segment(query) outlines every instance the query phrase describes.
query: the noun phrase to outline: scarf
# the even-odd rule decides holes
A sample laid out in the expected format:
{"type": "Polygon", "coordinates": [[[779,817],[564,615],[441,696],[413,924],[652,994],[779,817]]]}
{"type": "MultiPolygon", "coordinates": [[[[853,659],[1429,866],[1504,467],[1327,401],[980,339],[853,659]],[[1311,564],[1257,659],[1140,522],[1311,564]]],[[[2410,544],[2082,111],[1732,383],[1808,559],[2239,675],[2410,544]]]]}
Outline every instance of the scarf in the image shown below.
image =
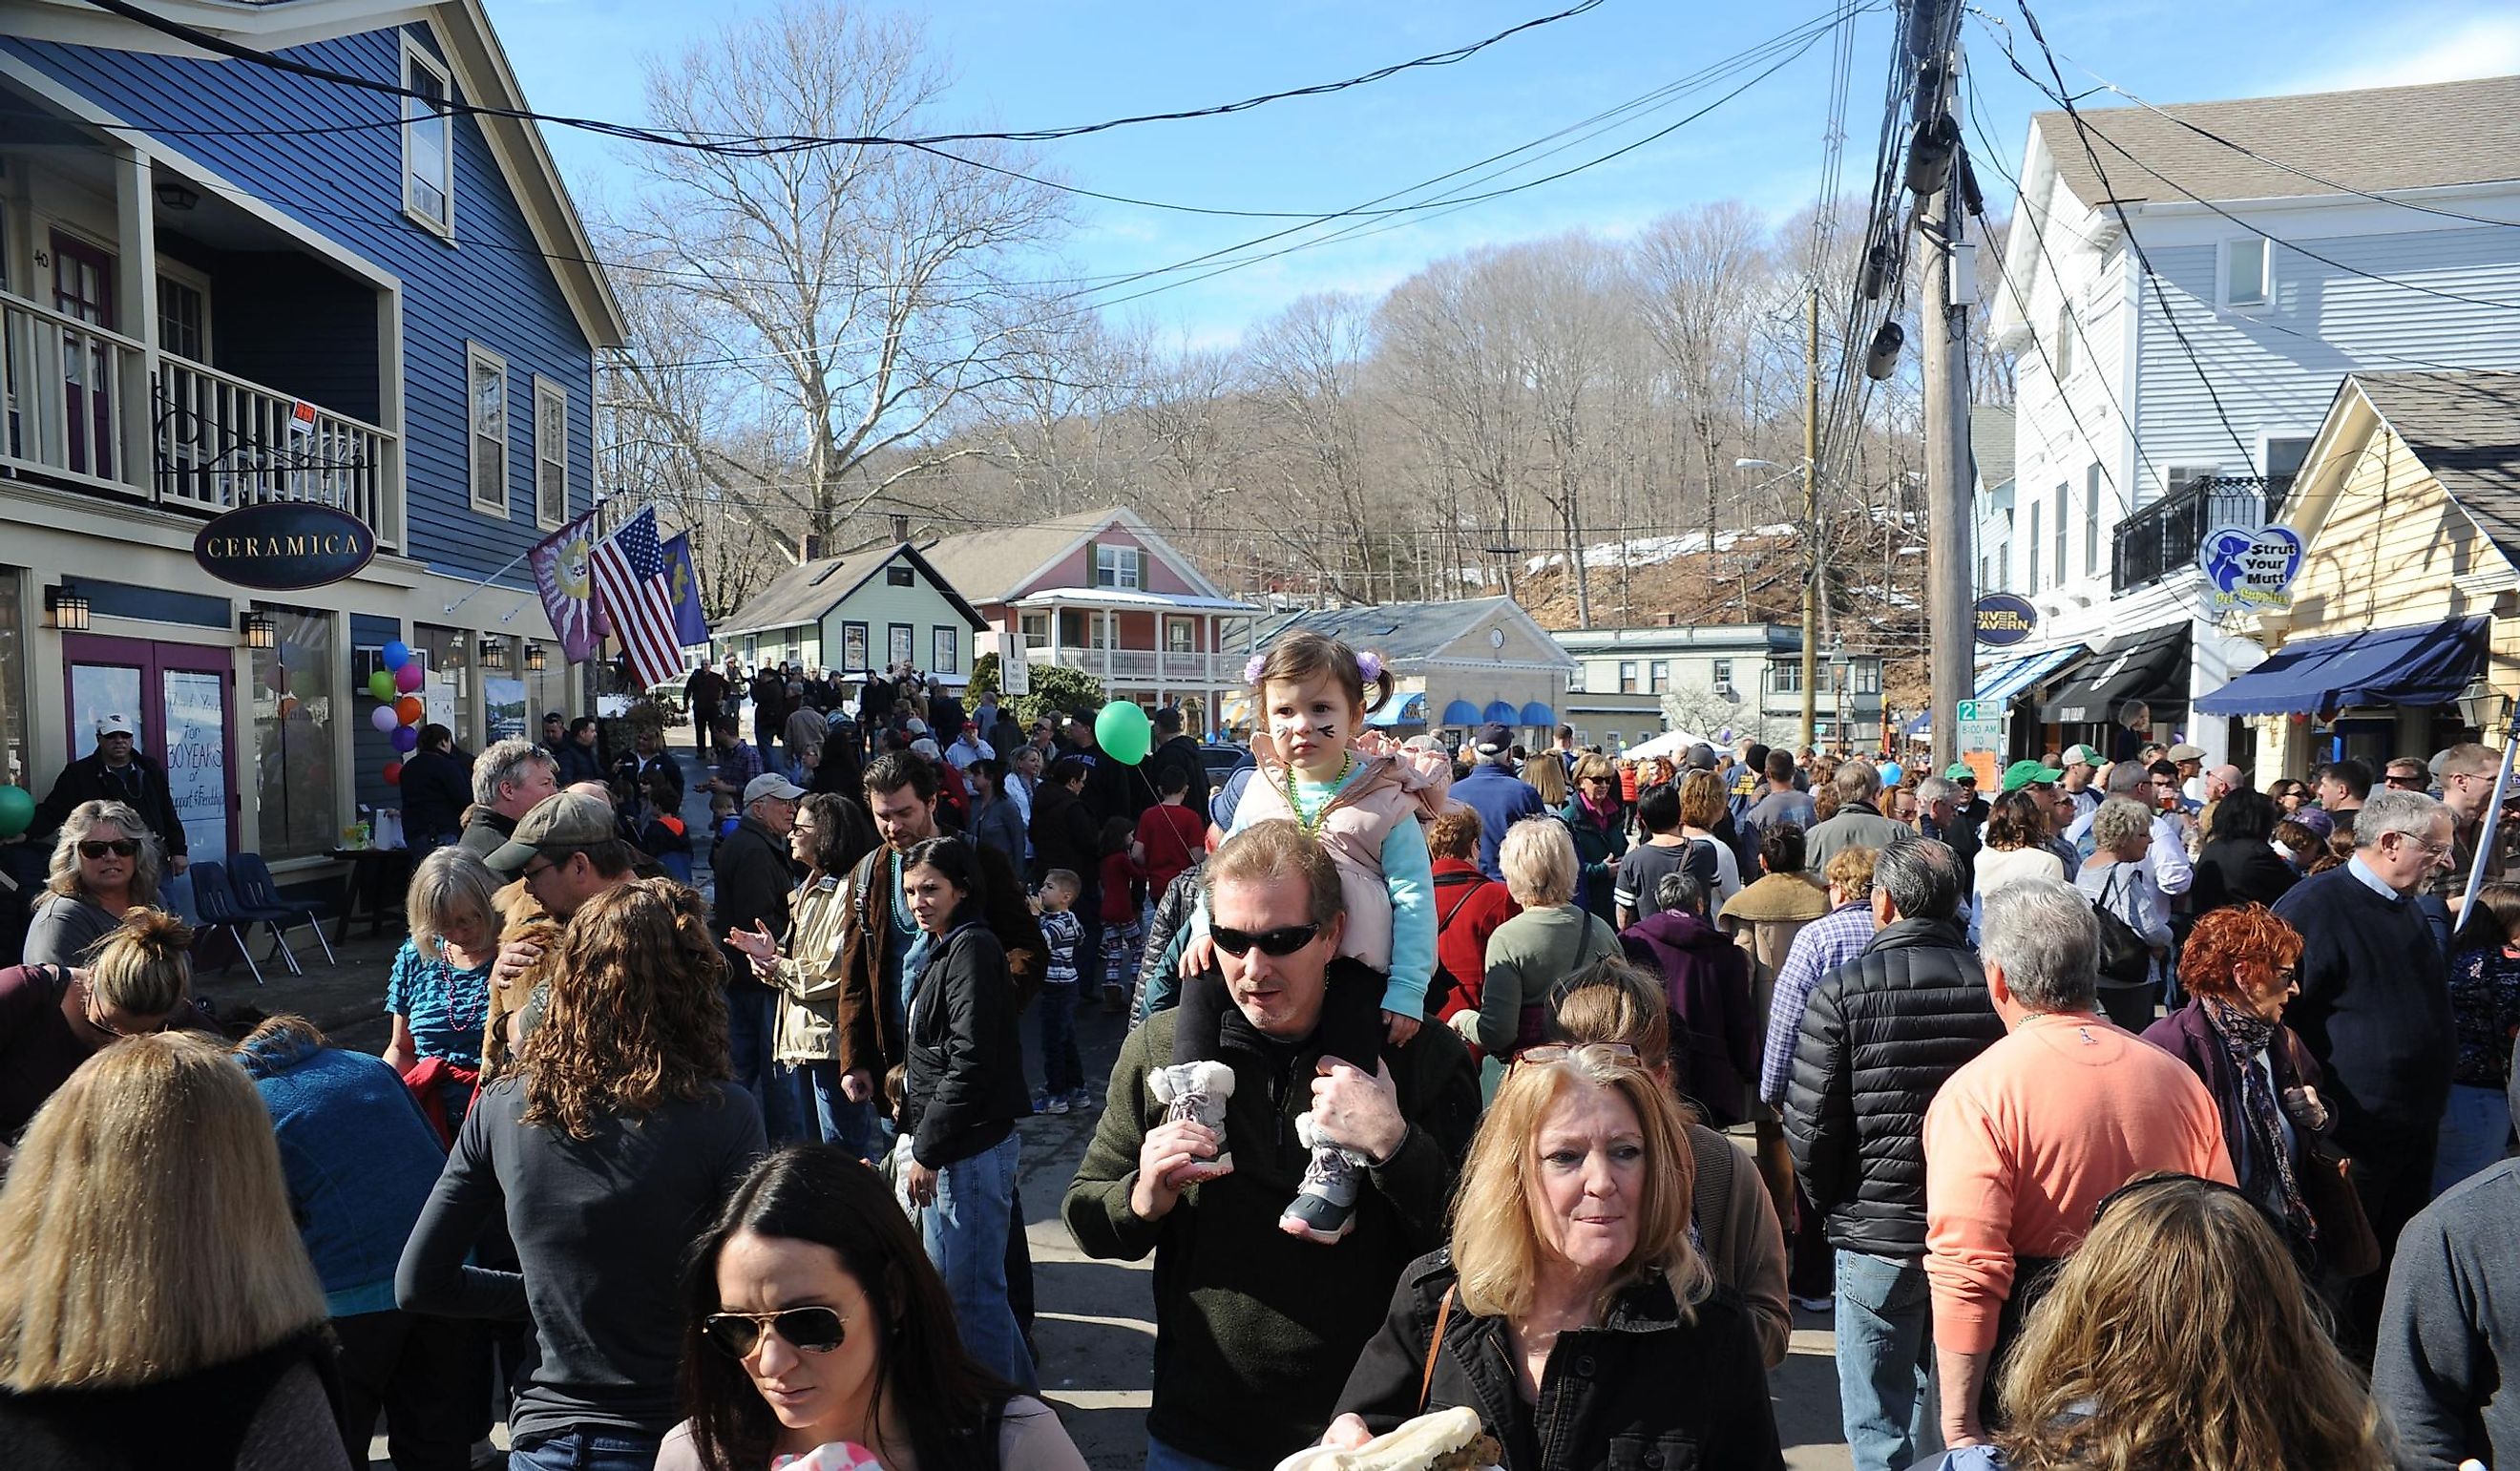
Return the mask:
{"type": "Polygon", "coordinates": [[[2251,1139],[2248,1176],[2241,1183],[2251,1199],[2270,1199],[2267,1162],[2272,1161],[2273,1184],[2280,1195],[2287,1223],[2304,1242],[2316,1241],[2316,1226],[2304,1201],[2290,1154],[2283,1146],[2279,1112],[2269,1073],[2258,1066],[2255,1058],[2271,1045],[2277,1023],[2214,997],[2199,997],[2203,1010],[2241,1080],[2242,1111],[2251,1139]]]}

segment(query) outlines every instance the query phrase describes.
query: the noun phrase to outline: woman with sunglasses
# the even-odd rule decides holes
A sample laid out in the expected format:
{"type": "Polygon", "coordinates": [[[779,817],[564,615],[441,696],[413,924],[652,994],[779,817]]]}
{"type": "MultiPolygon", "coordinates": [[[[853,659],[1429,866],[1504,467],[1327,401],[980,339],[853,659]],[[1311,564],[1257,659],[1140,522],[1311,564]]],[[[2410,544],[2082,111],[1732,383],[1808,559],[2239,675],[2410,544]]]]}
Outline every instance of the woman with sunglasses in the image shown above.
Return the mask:
{"type": "Polygon", "coordinates": [[[862,1448],[892,1471],[1080,1471],[1085,1465],[1051,1407],[999,1382],[966,1353],[954,1328],[955,1306],[912,1226],[886,1196],[881,1178],[833,1147],[797,1144],[759,1161],[692,1249],[684,1274],[683,1395],[690,1418],[666,1439],[656,1471],[766,1471],[776,1457],[803,1456],[799,1471],[845,1464],[846,1447],[862,1448]]]}
{"type": "Polygon", "coordinates": [[[2365,1382],[2335,1348],[2276,1231],[2257,1206],[2232,1187],[2187,1175],[2143,1175],[2100,1201],[2092,1229],[2030,1316],[2000,1379],[2005,1426],[1991,1443],[1950,1452],[1935,1471],[2141,1471],[2170,1466],[2214,1471],[2318,1467],[2322,1471],[2388,1471],[2392,1440],[2365,1382]]]}
{"type": "Polygon", "coordinates": [[[65,820],[53,850],[45,896],[33,911],[22,953],[25,963],[68,966],[86,963],[91,947],[115,930],[128,909],[156,906],[161,870],[159,843],[131,806],[119,801],[96,800],[78,804],[65,820]]]}
{"type": "MultiPolygon", "coordinates": [[[[191,930],[176,917],[158,910],[132,909],[82,967],[33,964],[0,970],[0,1140],[14,1140],[41,1105],[92,1055],[125,1037],[155,1033],[174,1026],[206,1028],[189,1000],[191,930]]],[[[7,1160],[6,1144],[0,1142],[0,1165],[7,1160]]]]}
{"type": "Polygon", "coordinates": [[[402,1254],[394,1283],[403,1312],[531,1323],[540,1355],[509,1411],[512,1471],[647,1471],[676,1418],[675,1350],[680,1315],[673,1278],[694,1228],[719,1209],[764,1147],[763,1124],[751,1093],[730,1081],[723,955],[711,934],[705,901],[669,879],[630,879],[592,898],[572,915],[547,974],[546,1008],[508,1070],[482,1089],[402,1254]],[[467,1265],[472,1249],[503,1219],[520,1270],[467,1265]]]}
{"type": "Polygon", "coordinates": [[[1759,1344],[1748,1312],[1716,1285],[1688,1232],[1695,1169],[1683,1107],[1628,1046],[1544,1044],[1526,1049],[1503,1084],[1469,1150],[1455,1204],[1453,1244],[1405,1268],[1385,1326],[1367,1346],[1345,1387],[1324,1444],[1350,1448],[1425,1410],[1468,1405],[1502,1447],[1504,1471],[1588,1471],[1617,1465],[1780,1468],[1783,1464],[1759,1344]]]}
{"type": "Polygon", "coordinates": [[[901,859],[902,885],[914,919],[922,933],[926,961],[910,983],[905,1019],[905,1071],[897,1117],[897,1181],[904,1203],[914,1210],[927,1251],[947,1284],[964,1341],[972,1358],[1000,1378],[1029,1392],[1036,1382],[1034,1366],[1009,1299],[1007,1259],[1020,1146],[1014,1124],[1030,1114],[1014,991],[1004,948],[989,924],[977,847],[959,837],[937,837],[916,844],[901,859]]]}
{"type": "Polygon", "coordinates": [[[1482,1092],[1492,1096],[1503,1075],[1502,1063],[1542,1038],[1549,987],[1594,959],[1620,955],[1617,931],[1577,903],[1580,867],[1575,846],[1562,822],[1534,818],[1514,824],[1500,844],[1499,864],[1509,895],[1523,912],[1499,926],[1489,939],[1479,1008],[1459,1013],[1451,1023],[1464,1040],[1487,1055],[1482,1092]]]}

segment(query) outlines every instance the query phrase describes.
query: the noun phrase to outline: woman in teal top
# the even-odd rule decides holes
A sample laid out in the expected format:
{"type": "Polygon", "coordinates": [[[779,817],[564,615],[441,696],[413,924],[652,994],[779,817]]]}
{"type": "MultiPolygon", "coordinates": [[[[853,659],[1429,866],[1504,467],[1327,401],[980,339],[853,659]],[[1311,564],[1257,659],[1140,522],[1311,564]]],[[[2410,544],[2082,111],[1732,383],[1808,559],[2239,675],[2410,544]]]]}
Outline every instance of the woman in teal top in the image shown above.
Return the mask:
{"type": "Polygon", "coordinates": [[[468,1111],[478,1082],[492,963],[497,952],[496,879],[480,859],[465,849],[449,847],[432,852],[419,864],[405,898],[411,933],[392,962],[384,1002],[394,1029],[383,1058],[402,1074],[444,1139],[450,1139],[468,1111]]]}

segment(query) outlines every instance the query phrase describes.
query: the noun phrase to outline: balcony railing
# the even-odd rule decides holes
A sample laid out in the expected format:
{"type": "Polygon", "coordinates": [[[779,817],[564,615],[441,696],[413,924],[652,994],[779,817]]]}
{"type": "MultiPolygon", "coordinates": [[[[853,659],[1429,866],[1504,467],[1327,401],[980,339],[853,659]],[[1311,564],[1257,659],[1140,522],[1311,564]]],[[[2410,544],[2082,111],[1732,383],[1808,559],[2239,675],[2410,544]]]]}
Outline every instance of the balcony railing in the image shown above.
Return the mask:
{"type": "Polygon", "coordinates": [[[333,506],[360,518],[387,545],[399,544],[399,441],[385,429],[174,355],[159,353],[154,384],[142,373],[149,356],[143,343],[14,295],[0,294],[0,467],[210,513],[270,501],[307,501],[333,506]]]}
{"type": "Polygon", "coordinates": [[[1034,646],[1026,649],[1027,662],[1038,665],[1060,664],[1108,678],[1215,685],[1240,682],[1242,655],[1134,648],[1063,646],[1055,650],[1047,646],[1034,646]]]}
{"type": "Polygon", "coordinates": [[[2116,594],[2129,593],[2192,566],[2205,534],[2217,526],[2235,525],[2256,530],[2277,513],[2292,481],[2291,475],[2198,478],[2122,520],[2116,528],[2111,586],[2116,594]]]}

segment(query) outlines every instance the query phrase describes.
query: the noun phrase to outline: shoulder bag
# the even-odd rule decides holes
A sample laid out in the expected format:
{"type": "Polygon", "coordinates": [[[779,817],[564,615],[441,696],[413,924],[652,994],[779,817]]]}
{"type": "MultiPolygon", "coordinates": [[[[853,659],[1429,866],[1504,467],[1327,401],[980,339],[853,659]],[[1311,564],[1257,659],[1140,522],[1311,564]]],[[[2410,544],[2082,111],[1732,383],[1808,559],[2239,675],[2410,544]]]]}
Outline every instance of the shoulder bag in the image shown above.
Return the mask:
{"type": "Polygon", "coordinates": [[[2136,930],[2108,907],[2108,898],[2123,872],[2124,865],[2115,865],[2101,894],[2091,903],[2097,921],[2099,942],[2098,978],[2101,984],[2122,987],[2143,986],[2149,978],[2152,956],[2150,947],[2136,930]]]}

